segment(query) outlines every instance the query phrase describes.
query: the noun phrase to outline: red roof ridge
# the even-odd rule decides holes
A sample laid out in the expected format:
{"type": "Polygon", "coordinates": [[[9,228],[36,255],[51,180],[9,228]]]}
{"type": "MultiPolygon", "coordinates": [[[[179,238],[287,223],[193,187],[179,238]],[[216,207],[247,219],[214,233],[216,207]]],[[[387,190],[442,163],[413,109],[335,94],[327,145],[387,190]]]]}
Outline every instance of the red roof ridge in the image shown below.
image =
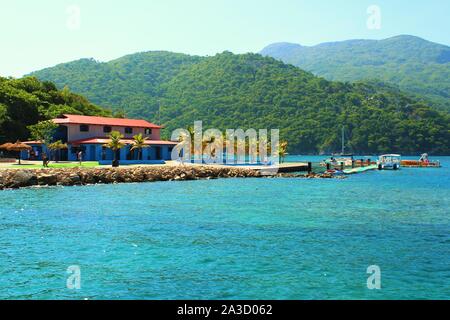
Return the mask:
{"type": "Polygon", "coordinates": [[[131,119],[117,118],[97,116],[91,116],[68,114],[63,114],[64,118],[59,118],[53,119],[53,122],[59,124],[77,124],[100,125],[118,126],[125,127],[139,127],[143,128],[160,129],[164,127],[152,123],[142,119],[131,119]]]}
{"type": "MultiPolygon", "coordinates": [[[[76,145],[83,144],[106,144],[109,140],[110,142],[110,137],[90,137],[92,138],[87,138],[76,140],[70,141],[67,143],[76,145]]],[[[163,140],[151,140],[150,138],[146,138],[145,140],[145,144],[150,145],[154,144],[161,145],[176,145],[179,143],[178,142],[163,140]]],[[[134,139],[126,138],[122,138],[121,141],[122,142],[126,144],[132,144],[133,140],[134,139]]]]}

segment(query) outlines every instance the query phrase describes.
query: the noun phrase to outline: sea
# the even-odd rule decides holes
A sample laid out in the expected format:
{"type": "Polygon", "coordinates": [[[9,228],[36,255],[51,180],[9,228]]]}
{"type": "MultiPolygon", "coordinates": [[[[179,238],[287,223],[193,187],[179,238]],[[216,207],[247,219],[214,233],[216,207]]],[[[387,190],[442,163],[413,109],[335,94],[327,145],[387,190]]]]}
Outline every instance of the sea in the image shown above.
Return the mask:
{"type": "MultiPolygon", "coordinates": [[[[442,163],[441,169],[403,168],[397,171],[372,171],[339,179],[258,178],[140,183],[67,187],[32,188],[0,191],[0,299],[66,299],[85,300],[108,299],[292,299],[450,299],[450,157],[434,157],[442,163]]],[[[286,161],[320,161],[326,157],[289,156],[286,161]]]]}

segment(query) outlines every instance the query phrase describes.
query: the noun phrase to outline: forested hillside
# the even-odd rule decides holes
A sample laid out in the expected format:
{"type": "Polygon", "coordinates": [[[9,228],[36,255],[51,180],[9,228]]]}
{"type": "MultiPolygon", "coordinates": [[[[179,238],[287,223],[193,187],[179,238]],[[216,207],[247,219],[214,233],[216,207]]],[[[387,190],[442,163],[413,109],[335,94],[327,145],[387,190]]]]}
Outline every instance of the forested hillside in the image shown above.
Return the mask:
{"type": "Polygon", "coordinates": [[[200,61],[203,58],[181,54],[165,52],[152,52],[150,53],[139,53],[122,57],[122,58],[105,63],[98,62],[92,59],[83,59],[39,71],[32,74],[41,79],[53,81],[61,88],[67,84],[74,91],[87,97],[95,103],[105,106],[109,106],[118,111],[122,111],[131,117],[142,117],[149,118],[154,117],[158,109],[158,97],[163,95],[161,85],[174,77],[182,70],[200,61]]]}
{"type": "Polygon", "coordinates": [[[154,122],[158,122],[158,107],[160,106],[162,123],[166,126],[166,136],[175,128],[191,126],[195,120],[204,120],[204,127],[229,128],[280,128],[283,139],[289,140],[290,153],[308,153],[331,152],[340,149],[340,129],[345,126],[348,138],[348,146],[353,152],[364,153],[399,152],[406,153],[430,152],[436,154],[450,153],[450,114],[437,111],[424,102],[419,101],[393,87],[376,83],[355,83],[331,82],[295,67],[270,58],[255,54],[236,55],[227,52],[211,57],[195,57],[164,52],[149,52],[129,56],[107,63],[84,60],[58,66],[34,73],[40,78],[54,81],[61,87],[67,85],[74,90],[85,95],[99,105],[111,107],[115,110],[124,110],[127,116],[142,117],[154,122]]]}
{"type": "Polygon", "coordinates": [[[288,43],[277,43],[268,46],[261,51],[261,55],[273,57],[294,65],[330,80],[346,81],[369,80],[383,81],[397,86],[401,89],[419,98],[424,97],[437,107],[450,111],[450,47],[432,42],[413,36],[404,35],[382,40],[352,40],[319,44],[311,47],[288,43]]]}
{"type": "Polygon", "coordinates": [[[70,92],[68,88],[58,90],[55,85],[51,82],[46,81],[42,82],[32,77],[28,77],[20,79],[9,79],[0,77],[0,142],[20,140],[25,140],[29,138],[29,132],[26,126],[35,124],[39,121],[50,119],[64,113],[90,115],[95,115],[110,116],[112,112],[101,108],[91,103],[85,98],[79,95],[70,92]]]}

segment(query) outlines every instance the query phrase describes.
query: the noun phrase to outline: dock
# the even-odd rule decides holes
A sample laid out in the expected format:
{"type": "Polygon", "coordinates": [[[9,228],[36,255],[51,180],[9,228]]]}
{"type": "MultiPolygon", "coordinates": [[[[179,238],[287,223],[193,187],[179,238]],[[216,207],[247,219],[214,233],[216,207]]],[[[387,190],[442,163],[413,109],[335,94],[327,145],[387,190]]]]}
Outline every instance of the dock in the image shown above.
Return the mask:
{"type": "Polygon", "coordinates": [[[407,168],[441,168],[441,165],[439,161],[422,162],[421,161],[411,160],[402,160],[401,162],[401,166],[407,168]]]}
{"type": "Polygon", "coordinates": [[[279,169],[277,170],[281,173],[303,172],[307,172],[312,171],[312,164],[310,163],[306,163],[295,162],[291,163],[283,163],[279,164],[279,169]]]}
{"type": "MultiPolygon", "coordinates": [[[[259,164],[208,164],[207,166],[213,167],[217,167],[221,168],[226,167],[244,169],[250,169],[263,172],[283,173],[306,172],[313,172],[313,164],[310,162],[286,162],[284,163],[280,163],[276,166],[272,166],[259,164]]],[[[199,164],[195,163],[188,163],[182,164],[176,161],[167,161],[165,165],[174,166],[186,165],[195,166],[206,166],[202,163],[199,164]]]]}
{"type": "Polygon", "coordinates": [[[368,166],[362,167],[357,167],[343,170],[344,174],[348,174],[348,175],[352,174],[356,174],[365,172],[374,170],[378,170],[378,166],[376,165],[372,165],[368,166]]]}
{"type": "Polygon", "coordinates": [[[241,165],[243,166],[236,165],[232,167],[241,168],[243,168],[256,170],[264,172],[265,171],[269,172],[271,171],[275,171],[279,173],[283,173],[304,172],[311,172],[312,170],[312,163],[294,162],[291,162],[287,163],[281,163],[277,166],[251,165],[253,166],[245,165],[241,165]]]}

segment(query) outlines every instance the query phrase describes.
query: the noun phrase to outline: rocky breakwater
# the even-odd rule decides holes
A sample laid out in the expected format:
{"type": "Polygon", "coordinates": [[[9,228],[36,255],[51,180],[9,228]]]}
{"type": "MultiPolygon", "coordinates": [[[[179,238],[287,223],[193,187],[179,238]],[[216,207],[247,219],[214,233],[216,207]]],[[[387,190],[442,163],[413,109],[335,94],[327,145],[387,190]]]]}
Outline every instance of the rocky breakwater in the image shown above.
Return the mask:
{"type": "Polygon", "coordinates": [[[26,169],[0,170],[0,189],[11,189],[35,186],[70,186],[96,184],[126,183],[139,182],[166,181],[175,181],[204,179],[262,177],[258,171],[250,169],[210,167],[202,166],[196,167],[192,166],[180,167],[153,166],[151,167],[106,168],[80,168],[48,169],[26,169]]]}
{"type": "Polygon", "coordinates": [[[262,177],[275,178],[305,178],[309,179],[318,178],[346,178],[329,174],[320,174],[310,173],[306,175],[299,174],[281,173],[270,176],[263,175],[257,170],[243,168],[221,167],[195,166],[179,166],[175,167],[165,166],[152,166],[149,167],[107,168],[80,168],[48,169],[22,169],[0,170],[0,190],[5,189],[13,189],[25,187],[40,186],[69,186],[99,184],[126,183],[162,181],[174,181],[223,178],[258,178],[262,177]]]}

